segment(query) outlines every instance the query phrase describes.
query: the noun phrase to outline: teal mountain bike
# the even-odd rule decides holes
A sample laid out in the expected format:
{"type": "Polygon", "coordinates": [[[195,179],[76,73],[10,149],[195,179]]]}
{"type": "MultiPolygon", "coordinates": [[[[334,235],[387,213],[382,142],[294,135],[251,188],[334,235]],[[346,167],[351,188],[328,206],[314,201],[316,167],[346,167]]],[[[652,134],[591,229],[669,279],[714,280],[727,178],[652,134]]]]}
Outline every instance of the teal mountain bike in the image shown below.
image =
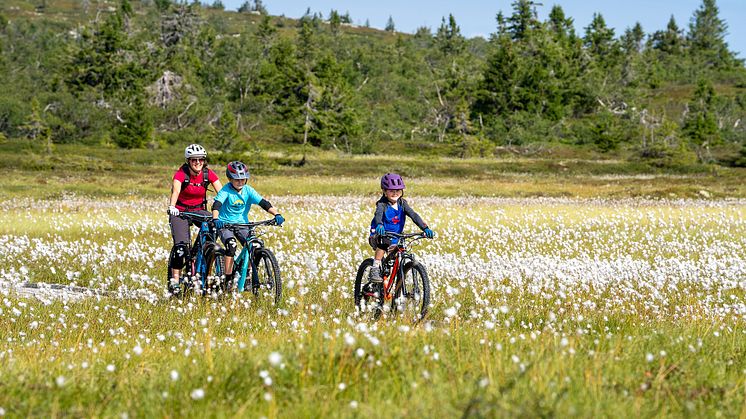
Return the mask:
{"type": "MultiPolygon", "coordinates": [[[[224,279],[223,288],[227,291],[235,291],[239,292],[250,291],[257,297],[269,299],[275,305],[280,304],[282,293],[282,284],[279,265],[273,252],[265,247],[264,243],[260,238],[264,233],[257,230],[257,227],[268,226],[277,226],[275,219],[257,222],[225,224],[224,228],[232,230],[243,247],[240,252],[234,259],[234,274],[224,279]],[[248,230],[248,234],[243,242],[239,232],[248,230]]],[[[220,253],[224,254],[222,248],[220,253]]]]}

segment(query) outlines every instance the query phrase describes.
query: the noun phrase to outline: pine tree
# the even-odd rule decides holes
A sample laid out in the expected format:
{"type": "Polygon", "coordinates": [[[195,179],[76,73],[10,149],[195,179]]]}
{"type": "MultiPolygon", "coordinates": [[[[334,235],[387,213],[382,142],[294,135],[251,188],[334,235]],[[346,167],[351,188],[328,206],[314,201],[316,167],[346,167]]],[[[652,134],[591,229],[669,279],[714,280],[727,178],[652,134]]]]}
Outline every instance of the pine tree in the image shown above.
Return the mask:
{"type": "Polygon", "coordinates": [[[249,1],[247,0],[246,0],[238,7],[237,12],[240,13],[248,13],[252,11],[252,7],[249,1]]]}
{"type": "Polygon", "coordinates": [[[255,0],[253,11],[255,11],[262,15],[268,15],[268,12],[262,0],[255,0]]]}
{"type": "Polygon", "coordinates": [[[395,32],[395,25],[392,16],[389,16],[385,27],[385,31],[390,32],[395,32]]]}
{"type": "Polygon", "coordinates": [[[533,0],[517,0],[512,3],[513,13],[508,19],[508,29],[514,40],[520,40],[525,39],[530,31],[536,29],[538,22],[534,5],[533,0]]]}
{"type": "Polygon", "coordinates": [[[699,9],[695,11],[690,24],[690,29],[688,37],[689,41],[690,51],[694,56],[702,59],[706,65],[721,68],[727,68],[733,66],[735,58],[728,48],[727,44],[724,40],[727,30],[727,24],[718,16],[719,10],[714,0],[703,0],[702,4],[699,9]]]}
{"type": "Polygon", "coordinates": [[[339,18],[341,19],[341,23],[346,24],[352,24],[352,20],[350,16],[349,11],[347,11],[339,18]]]}
{"type": "Polygon", "coordinates": [[[465,40],[461,33],[453,15],[449,13],[448,24],[444,17],[434,39],[435,44],[442,54],[446,56],[455,54],[459,54],[464,50],[465,44],[465,40]]]}
{"type": "Polygon", "coordinates": [[[478,118],[492,119],[512,111],[516,82],[515,78],[519,65],[519,58],[516,50],[517,46],[512,42],[508,34],[494,36],[492,52],[487,60],[482,80],[479,85],[476,99],[473,109],[478,118]]]}
{"type": "Polygon", "coordinates": [[[67,67],[67,84],[78,92],[91,88],[102,93],[104,97],[115,96],[129,97],[141,91],[141,85],[147,76],[149,70],[143,67],[135,59],[137,55],[125,31],[124,17],[125,13],[120,10],[109,16],[94,32],[84,31],[82,35],[79,48],[72,58],[67,67]]]}
{"type": "Polygon", "coordinates": [[[163,12],[167,11],[171,5],[171,0],[154,0],[154,3],[158,11],[163,12]]]}
{"type": "Polygon", "coordinates": [[[272,20],[270,16],[264,15],[258,26],[257,31],[255,35],[258,40],[262,46],[262,52],[265,57],[269,54],[269,51],[276,36],[277,28],[272,24],[272,20]]]}
{"type": "Polygon", "coordinates": [[[316,54],[317,47],[315,33],[312,24],[308,22],[304,22],[298,34],[297,43],[297,50],[299,59],[307,64],[307,68],[310,68],[316,54]]]}
{"type": "Polygon", "coordinates": [[[152,117],[143,98],[137,95],[130,104],[125,106],[123,112],[117,118],[117,122],[112,134],[114,142],[120,147],[125,148],[140,148],[147,144],[151,141],[153,132],[153,122],[152,117]]]}
{"type": "Polygon", "coordinates": [[[610,62],[615,55],[617,46],[614,40],[614,30],[607,26],[603,17],[600,13],[594,13],[592,21],[585,29],[584,45],[588,50],[599,62],[604,67],[609,67],[614,63],[610,62]]]}
{"type": "Polygon", "coordinates": [[[638,75],[638,68],[640,64],[643,45],[643,40],[645,35],[641,25],[638,21],[632,28],[627,28],[620,39],[621,48],[624,53],[622,67],[622,75],[621,80],[624,85],[633,85],[638,75]]]}
{"type": "Polygon", "coordinates": [[[229,103],[224,102],[220,111],[220,115],[214,126],[213,124],[211,135],[212,143],[216,149],[223,151],[231,151],[235,141],[239,138],[239,134],[235,117],[232,111],[231,111],[229,103]]]}
{"type": "Polygon", "coordinates": [[[720,141],[720,131],[718,127],[715,110],[717,101],[717,97],[711,81],[707,79],[702,79],[698,83],[692,99],[688,105],[688,112],[684,121],[683,127],[683,131],[689,142],[694,148],[700,161],[707,162],[712,160],[709,149],[720,141]]]}
{"type": "Polygon", "coordinates": [[[51,154],[52,150],[52,138],[51,130],[44,116],[45,111],[42,111],[38,100],[35,96],[31,102],[31,113],[27,118],[27,122],[22,128],[26,133],[26,137],[35,142],[39,141],[43,142],[46,148],[47,154],[51,154]]]}
{"type": "Polygon", "coordinates": [[[685,41],[683,36],[683,32],[678,26],[673,15],[671,15],[665,31],[658,31],[653,34],[651,38],[651,47],[669,55],[680,55],[683,51],[685,41]]]}
{"type": "Polygon", "coordinates": [[[631,28],[627,28],[621,38],[621,47],[626,56],[639,54],[642,51],[643,41],[645,34],[640,23],[638,22],[631,28]]]}
{"type": "Polygon", "coordinates": [[[573,18],[566,18],[564,11],[560,5],[554,5],[550,12],[548,22],[549,29],[555,36],[558,41],[563,42],[576,38],[573,21],[573,18]]]}
{"type": "Polygon", "coordinates": [[[330,29],[333,35],[335,36],[339,35],[340,27],[341,23],[341,19],[339,13],[335,10],[330,11],[329,20],[330,29]]]}

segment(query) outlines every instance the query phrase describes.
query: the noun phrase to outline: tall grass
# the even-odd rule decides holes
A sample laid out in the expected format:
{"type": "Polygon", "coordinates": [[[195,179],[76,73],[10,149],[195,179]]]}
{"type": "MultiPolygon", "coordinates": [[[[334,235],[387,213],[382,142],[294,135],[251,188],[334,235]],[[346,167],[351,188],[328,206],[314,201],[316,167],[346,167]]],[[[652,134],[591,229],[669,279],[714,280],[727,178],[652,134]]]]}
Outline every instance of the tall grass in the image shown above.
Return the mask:
{"type": "Polygon", "coordinates": [[[375,196],[269,196],[287,218],[285,227],[267,230],[264,240],[278,255],[285,285],[283,302],[278,308],[247,295],[169,299],[164,296],[165,265],[170,242],[160,200],[119,200],[70,197],[55,200],[21,199],[3,202],[0,218],[0,382],[0,411],[10,416],[234,416],[265,417],[494,416],[743,416],[746,387],[746,213],[743,201],[424,198],[411,193],[411,202],[439,236],[414,248],[433,280],[433,306],[423,322],[389,313],[375,323],[354,311],[351,284],[358,262],[372,254],[365,241],[375,196]],[[79,300],[21,298],[12,288],[26,281],[74,284],[110,291],[138,291],[139,298],[95,296],[79,300]]]}

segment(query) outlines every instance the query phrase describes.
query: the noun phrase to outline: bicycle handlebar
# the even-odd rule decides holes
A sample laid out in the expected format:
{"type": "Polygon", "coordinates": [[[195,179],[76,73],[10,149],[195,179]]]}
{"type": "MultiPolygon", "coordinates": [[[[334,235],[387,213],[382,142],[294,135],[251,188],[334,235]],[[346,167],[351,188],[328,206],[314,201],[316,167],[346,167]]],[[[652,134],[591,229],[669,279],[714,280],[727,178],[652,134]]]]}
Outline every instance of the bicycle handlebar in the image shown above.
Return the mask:
{"type": "Polygon", "coordinates": [[[391,232],[387,232],[383,235],[386,237],[405,239],[412,238],[422,239],[423,238],[427,238],[423,232],[417,233],[405,233],[403,234],[391,232]]]}
{"type": "Polygon", "coordinates": [[[274,218],[272,219],[257,222],[241,223],[226,223],[224,228],[238,228],[247,227],[251,229],[255,227],[267,225],[268,226],[278,226],[276,221],[274,218]]]}
{"type": "Polygon", "coordinates": [[[196,221],[204,222],[208,222],[212,221],[212,214],[207,214],[191,212],[180,212],[178,217],[185,219],[196,221]]]}

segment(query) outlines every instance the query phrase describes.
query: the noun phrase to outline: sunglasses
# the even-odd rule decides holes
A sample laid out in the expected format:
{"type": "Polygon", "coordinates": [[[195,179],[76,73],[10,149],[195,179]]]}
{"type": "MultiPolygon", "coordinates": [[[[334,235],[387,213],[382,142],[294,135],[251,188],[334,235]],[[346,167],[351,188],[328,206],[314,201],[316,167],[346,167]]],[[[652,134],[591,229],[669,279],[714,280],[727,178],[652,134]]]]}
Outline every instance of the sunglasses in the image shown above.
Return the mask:
{"type": "Polygon", "coordinates": [[[207,160],[204,158],[192,158],[188,160],[191,162],[203,162],[203,163],[207,160]]]}

